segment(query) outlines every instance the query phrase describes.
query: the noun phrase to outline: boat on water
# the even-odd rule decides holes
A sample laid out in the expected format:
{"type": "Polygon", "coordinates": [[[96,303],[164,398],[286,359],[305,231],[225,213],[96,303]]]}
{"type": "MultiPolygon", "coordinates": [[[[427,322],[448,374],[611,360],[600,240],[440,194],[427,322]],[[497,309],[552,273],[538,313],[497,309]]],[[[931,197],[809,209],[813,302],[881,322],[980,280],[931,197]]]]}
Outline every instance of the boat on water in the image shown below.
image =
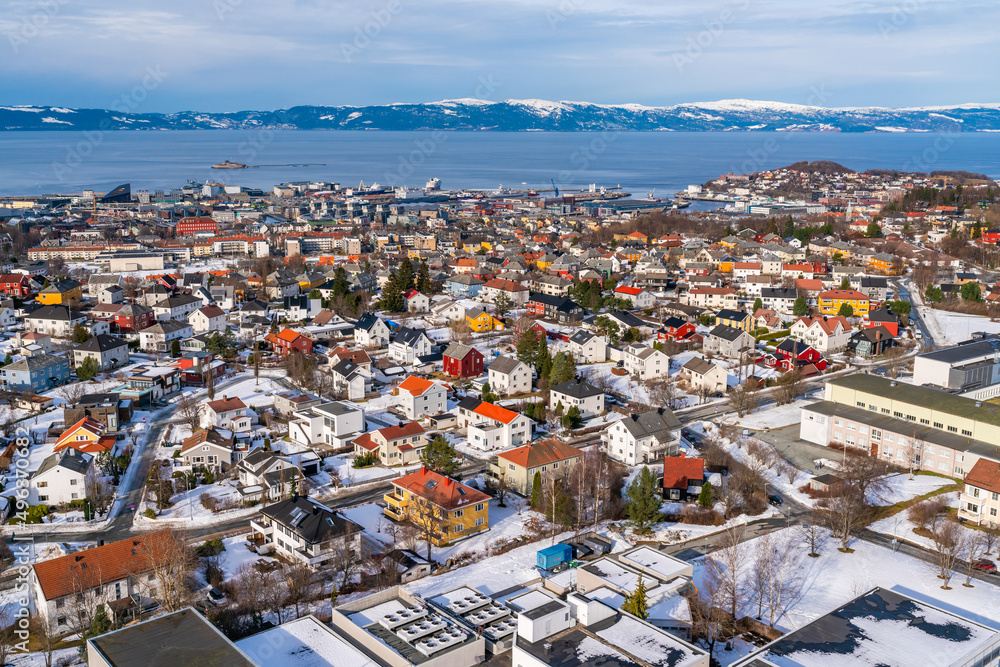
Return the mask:
{"type": "Polygon", "coordinates": [[[226,160],[222,163],[213,164],[212,167],[214,169],[246,169],[248,165],[241,163],[226,160]]]}

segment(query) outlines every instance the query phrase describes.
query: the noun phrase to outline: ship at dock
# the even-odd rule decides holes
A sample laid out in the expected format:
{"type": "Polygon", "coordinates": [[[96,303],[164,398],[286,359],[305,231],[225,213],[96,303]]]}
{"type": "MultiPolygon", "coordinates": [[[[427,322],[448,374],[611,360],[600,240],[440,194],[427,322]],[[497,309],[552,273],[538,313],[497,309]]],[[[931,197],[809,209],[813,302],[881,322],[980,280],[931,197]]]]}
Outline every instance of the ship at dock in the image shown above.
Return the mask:
{"type": "Polygon", "coordinates": [[[241,163],[226,160],[222,163],[213,164],[212,167],[214,169],[244,169],[248,168],[248,165],[241,163]]]}

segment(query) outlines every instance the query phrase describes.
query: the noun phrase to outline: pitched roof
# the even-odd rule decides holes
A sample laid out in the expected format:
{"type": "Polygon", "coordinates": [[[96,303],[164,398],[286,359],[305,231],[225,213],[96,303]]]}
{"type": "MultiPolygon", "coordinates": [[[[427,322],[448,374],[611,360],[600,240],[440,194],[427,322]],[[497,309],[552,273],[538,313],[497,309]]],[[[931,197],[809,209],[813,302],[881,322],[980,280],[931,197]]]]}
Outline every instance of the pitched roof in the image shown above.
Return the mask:
{"type": "Polygon", "coordinates": [[[133,537],[53,559],[35,563],[33,567],[45,599],[50,601],[71,594],[76,591],[128,578],[149,570],[149,560],[162,550],[169,549],[172,539],[166,530],[133,537]]]}
{"type": "Polygon", "coordinates": [[[517,418],[519,414],[500,406],[483,401],[471,411],[476,414],[505,424],[509,424],[517,418]]]}
{"type": "Polygon", "coordinates": [[[688,489],[690,479],[704,479],[704,459],[682,457],[666,457],[664,461],[663,488],[674,489],[688,489]]]}
{"type": "Polygon", "coordinates": [[[436,384],[429,380],[415,376],[409,376],[399,385],[399,389],[407,392],[414,396],[419,396],[436,384]]]}
{"type": "Polygon", "coordinates": [[[819,298],[829,300],[850,300],[869,301],[869,297],[859,291],[850,289],[847,290],[837,289],[821,292],[818,296],[819,298]]]}
{"type": "Polygon", "coordinates": [[[496,358],[488,367],[488,371],[495,371],[504,375],[508,375],[524,363],[513,357],[502,355],[496,358]]]}
{"type": "Polygon", "coordinates": [[[181,452],[186,452],[193,448],[206,443],[230,449],[233,447],[233,435],[225,436],[216,429],[211,427],[207,429],[201,430],[182,441],[181,452]]]}
{"type": "Polygon", "coordinates": [[[482,356],[474,347],[455,342],[450,344],[444,353],[444,356],[459,360],[464,359],[471,353],[474,352],[482,356]]]}
{"type": "Polygon", "coordinates": [[[966,484],[992,492],[1000,493],[1000,463],[995,462],[981,457],[967,474],[964,480],[966,484]]]}
{"type": "Polygon", "coordinates": [[[635,296],[643,292],[643,289],[629,286],[617,286],[614,291],[616,293],[627,294],[633,296],[635,296]]]}
{"type": "Polygon", "coordinates": [[[332,509],[311,498],[296,495],[291,498],[272,504],[261,509],[261,514],[288,528],[310,544],[317,544],[339,536],[353,534],[363,530],[362,526],[342,516],[332,509]]]}
{"type": "Polygon", "coordinates": [[[409,422],[407,423],[383,428],[376,431],[379,434],[387,441],[418,435],[425,432],[424,428],[417,422],[409,422]]]}
{"type": "Polygon", "coordinates": [[[99,352],[100,353],[128,346],[128,342],[122,338],[118,338],[105,334],[100,334],[93,336],[89,340],[74,347],[75,351],[99,352]]]}
{"type": "Polygon", "coordinates": [[[201,313],[205,316],[209,318],[224,316],[225,312],[219,307],[215,305],[210,305],[201,308],[196,311],[201,313]]]}
{"type": "Polygon", "coordinates": [[[578,380],[574,379],[561,383],[550,388],[550,390],[558,393],[576,398],[585,398],[604,394],[605,393],[585,380],[578,380]]]}
{"type": "Polygon", "coordinates": [[[516,465],[528,469],[582,456],[582,450],[553,439],[527,445],[500,453],[498,457],[516,465]]]}
{"type": "Polygon", "coordinates": [[[455,509],[476,503],[489,501],[490,496],[443,475],[424,468],[420,470],[393,481],[393,485],[424,499],[437,506],[448,510],[455,509]]]}
{"type": "Polygon", "coordinates": [[[682,367],[683,369],[694,373],[698,375],[704,375],[709,372],[714,368],[718,368],[716,365],[700,357],[691,357],[682,367]]]}
{"type": "Polygon", "coordinates": [[[659,409],[640,414],[633,414],[615,423],[620,423],[636,438],[651,436],[659,438],[669,435],[670,430],[680,428],[681,424],[679,420],[669,408],[659,408],[659,409]]]}
{"type": "Polygon", "coordinates": [[[244,409],[248,406],[238,397],[229,398],[224,396],[223,399],[208,402],[207,404],[210,409],[217,413],[221,413],[238,409],[244,409]]]}

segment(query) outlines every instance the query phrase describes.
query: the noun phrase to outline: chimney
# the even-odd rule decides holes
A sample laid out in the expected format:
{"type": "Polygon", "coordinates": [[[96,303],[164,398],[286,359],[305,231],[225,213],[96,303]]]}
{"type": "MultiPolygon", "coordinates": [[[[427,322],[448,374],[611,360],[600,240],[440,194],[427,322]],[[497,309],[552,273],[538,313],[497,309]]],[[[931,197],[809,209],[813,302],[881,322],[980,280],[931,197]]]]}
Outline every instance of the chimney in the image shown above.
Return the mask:
{"type": "Polygon", "coordinates": [[[104,546],[104,542],[103,538],[98,538],[97,541],[97,546],[99,547],[104,546]]]}
{"type": "Polygon", "coordinates": [[[453,481],[452,478],[448,477],[446,477],[445,480],[445,486],[449,486],[451,485],[453,481]]]}
{"type": "Polygon", "coordinates": [[[682,458],[682,459],[686,457],[686,453],[683,451],[681,451],[680,454],[680,458],[682,458]]]}
{"type": "Polygon", "coordinates": [[[421,474],[424,475],[427,473],[427,470],[426,466],[421,466],[421,474]]]}

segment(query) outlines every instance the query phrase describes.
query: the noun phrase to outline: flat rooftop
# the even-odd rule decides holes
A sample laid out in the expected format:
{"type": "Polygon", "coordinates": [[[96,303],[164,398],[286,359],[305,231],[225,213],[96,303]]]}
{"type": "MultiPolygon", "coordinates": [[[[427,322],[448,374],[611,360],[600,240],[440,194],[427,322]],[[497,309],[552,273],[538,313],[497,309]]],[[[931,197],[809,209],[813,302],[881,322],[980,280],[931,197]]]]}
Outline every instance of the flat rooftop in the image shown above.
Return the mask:
{"type": "MultiPolygon", "coordinates": [[[[614,588],[625,591],[633,591],[637,586],[640,573],[628,568],[609,558],[603,558],[582,566],[579,568],[599,578],[614,588]]],[[[644,581],[648,594],[657,595],[658,582],[652,580],[644,581]]]]}
{"type": "Polygon", "coordinates": [[[261,632],[236,642],[236,646],[259,665],[278,665],[285,667],[380,667],[380,663],[367,656],[314,617],[310,615],[261,632]]]}
{"type": "Polygon", "coordinates": [[[743,661],[736,664],[742,667],[809,667],[831,665],[842,667],[873,667],[879,665],[953,665],[986,648],[995,649],[1000,643],[1000,632],[890,590],[877,588],[769,644],[743,661]]]}
{"type": "Polygon", "coordinates": [[[643,546],[618,556],[619,561],[655,575],[663,581],[667,581],[683,575],[690,571],[691,566],[687,563],[648,546],[643,546]]]}
{"type": "Polygon", "coordinates": [[[256,667],[255,663],[215,628],[208,620],[190,607],[179,611],[106,634],[90,641],[91,651],[96,650],[108,664],[117,667],[175,667],[180,664],[189,667],[256,667]]]}

